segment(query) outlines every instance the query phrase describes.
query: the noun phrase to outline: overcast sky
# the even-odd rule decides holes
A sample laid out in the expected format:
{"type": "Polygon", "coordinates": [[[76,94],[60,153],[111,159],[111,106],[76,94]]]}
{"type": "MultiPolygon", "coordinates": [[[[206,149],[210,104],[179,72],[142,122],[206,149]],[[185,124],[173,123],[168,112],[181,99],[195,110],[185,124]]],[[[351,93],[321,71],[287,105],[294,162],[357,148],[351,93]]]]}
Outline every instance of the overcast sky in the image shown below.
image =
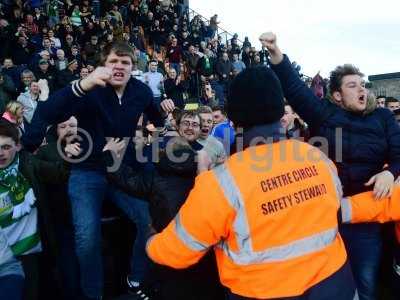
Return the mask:
{"type": "Polygon", "coordinates": [[[319,70],[325,77],[337,64],[352,63],[358,66],[362,72],[368,75],[396,72],[400,72],[400,0],[394,0],[261,0],[190,0],[190,7],[209,19],[214,13],[218,14],[221,27],[231,32],[237,32],[243,41],[244,36],[248,36],[253,45],[260,49],[258,38],[263,31],[274,31],[278,36],[278,42],[282,50],[301,65],[303,73],[310,76],[315,75],[319,70]]]}

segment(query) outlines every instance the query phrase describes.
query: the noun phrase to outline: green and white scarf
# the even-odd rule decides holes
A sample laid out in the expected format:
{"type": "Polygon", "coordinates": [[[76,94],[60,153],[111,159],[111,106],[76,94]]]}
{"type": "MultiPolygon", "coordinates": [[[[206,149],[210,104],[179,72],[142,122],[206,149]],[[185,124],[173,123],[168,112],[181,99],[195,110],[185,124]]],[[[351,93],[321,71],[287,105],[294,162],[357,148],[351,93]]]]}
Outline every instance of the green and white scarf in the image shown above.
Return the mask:
{"type": "Polygon", "coordinates": [[[13,162],[6,169],[0,169],[0,227],[7,235],[9,244],[15,255],[21,255],[36,252],[41,250],[37,224],[37,210],[35,206],[36,198],[30,185],[26,178],[19,172],[19,159],[17,155],[13,162]]]}

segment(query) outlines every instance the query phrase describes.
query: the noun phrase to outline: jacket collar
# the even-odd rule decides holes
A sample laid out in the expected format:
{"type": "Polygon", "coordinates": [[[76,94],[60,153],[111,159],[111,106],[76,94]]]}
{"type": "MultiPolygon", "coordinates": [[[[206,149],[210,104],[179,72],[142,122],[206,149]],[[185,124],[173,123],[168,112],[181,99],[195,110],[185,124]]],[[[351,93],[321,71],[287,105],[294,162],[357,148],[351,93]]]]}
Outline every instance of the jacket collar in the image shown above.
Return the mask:
{"type": "Polygon", "coordinates": [[[286,139],[285,131],[281,125],[279,120],[276,122],[271,124],[261,125],[255,126],[248,129],[245,129],[242,135],[243,139],[243,149],[253,146],[265,144],[269,144],[280,141],[286,139]]]}

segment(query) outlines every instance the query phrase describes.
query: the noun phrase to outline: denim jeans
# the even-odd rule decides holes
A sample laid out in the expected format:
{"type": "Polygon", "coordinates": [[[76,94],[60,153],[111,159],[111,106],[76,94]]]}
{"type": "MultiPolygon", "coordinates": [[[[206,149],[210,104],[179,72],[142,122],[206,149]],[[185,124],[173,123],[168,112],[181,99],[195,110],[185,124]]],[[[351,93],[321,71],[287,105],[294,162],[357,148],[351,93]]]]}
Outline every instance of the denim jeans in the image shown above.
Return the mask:
{"type": "Polygon", "coordinates": [[[371,224],[363,224],[345,225],[341,226],[340,232],[345,243],[349,259],[360,300],[377,300],[378,279],[382,250],[382,236],[379,224],[371,224]]]}
{"type": "Polygon", "coordinates": [[[129,196],[109,185],[105,174],[100,171],[73,169],[70,176],[69,183],[69,195],[71,203],[73,223],[75,234],[75,243],[76,251],[80,267],[80,272],[81,288],[86,297],[99,298],[103,292],[103,271],[101,251],[101,220],[102,204],[104,199],[109,199],[115,203],[136,225],[137,230],[131,262],[131,270],[130,279],[139,282],[143,280],[150,263],[145,252],[145,247],[146,239],[149,233],[151,220],[149,214],[147,203],[129,196]]]}
{"type": "Polygon", "coordinates": [[[22,300],[22,296],[24,288],[24,277],[19,275],[6,275],[8,276],[4,276],[0,277],[0,297],[1,299],[14,300],[22,300]]]}

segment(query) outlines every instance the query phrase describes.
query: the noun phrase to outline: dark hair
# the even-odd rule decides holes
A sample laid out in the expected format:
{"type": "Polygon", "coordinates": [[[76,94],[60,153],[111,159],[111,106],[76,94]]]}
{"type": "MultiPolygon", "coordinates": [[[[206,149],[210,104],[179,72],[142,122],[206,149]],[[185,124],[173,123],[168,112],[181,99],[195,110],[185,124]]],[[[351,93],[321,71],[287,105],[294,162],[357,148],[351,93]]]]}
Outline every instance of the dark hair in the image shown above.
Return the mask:
{"type": "Polygon", "coordinates": [[[213,112],[217,111],[221,111],[222,114],[226,116],[227,114],[225,109],[224,106],[218,105],[217,106],[213,106],[212,109],[213,112]]]}
{"type": "Polygon", "coordinates": [[[387,107],[388,103],[398,103],[399,101],[399,100],[393,97],[387,97],[385,101],[385,104],[387,107]]]}
{"type": "Polygon", "coordinates": [[[174,120],[178,120],[180,117],[181,113],[181,109],[177,108],[175,108],[172,112],[172,116],[174,120]]]}
{"type": "Polygon", "coordinates": [[[386,96],[380,95],[376,97],[377,99],[382,98],[386,99],[386,96]]]}
{"type": "Polygon", "coordinates": [[[0,136],[7,137],[11,138],[17,145],[19,142],[19,132],[16,126],[6,120],[2,119],[0,121],[0,136]]]}
{"type": "Polygon", "coordinates": [[[330,94],[335,93],[333,92],[341,91],[342,81],[345,76],[350,75],[358,75],[362,78],[365,74],[361,73],[359,69],[353,65],[349,64],[346,64],[342,66],[337,66],[330,74],[329,86],[329,90],[330,94]]]}
{"type": "Polygon", "coordinates": [[[107,58],[111,53],[112,52],[119,56],[129,56],[131,59],[132,63],[134,62],[135,58],[133,48],[128,44],[124,42],[116,41],[118,42],[113,42],[106,45],[103,50],[101,54],[100,65],[104,65],[107,58]]]}
{"type": "Polygon", "coordinates": [[[193,111],[189,110],[185,110],[183,111],[182,111],[176,120],[177,125],[179,126],[181,121],[184,117],[196,118],[197,117],[200,121],[200,117],[199,114],[197,110],[193,111]]]}
{"type": "Polygon", "coordinates": [[[154,59],[152,59],[148,62],[149,66],[151,63],[156,63],[158,66],[158,61],[154,59]]]}

